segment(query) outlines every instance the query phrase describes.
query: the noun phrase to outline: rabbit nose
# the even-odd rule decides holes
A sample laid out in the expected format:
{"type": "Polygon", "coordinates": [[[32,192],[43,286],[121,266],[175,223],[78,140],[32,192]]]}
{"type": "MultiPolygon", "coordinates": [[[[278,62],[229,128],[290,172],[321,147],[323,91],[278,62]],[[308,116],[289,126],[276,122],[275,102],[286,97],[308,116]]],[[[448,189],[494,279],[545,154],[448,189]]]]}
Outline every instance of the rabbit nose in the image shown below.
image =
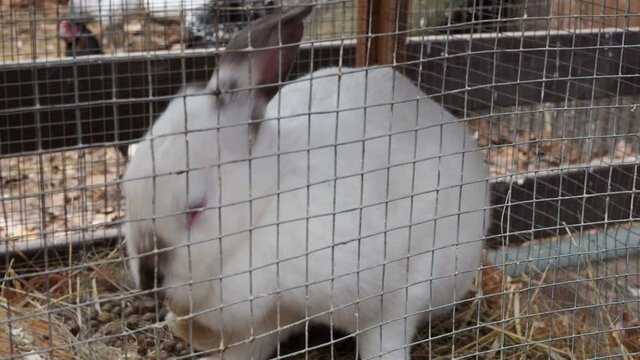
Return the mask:
{"type": "Polygon", "coordinates": [[[187,228],[189,228],[190,229],[197,220],[201,214],[202,211],[200,210],[190,210],[186,213],[187,219],[187,228]]]}
{"type": "Polygon", "coordinates": [[[199,219],[206,205],[206,201],[202,200],[190,206],[189,207],[186,213],[187,225],[188,229],[192,228],[193,224],[199,219]]]}

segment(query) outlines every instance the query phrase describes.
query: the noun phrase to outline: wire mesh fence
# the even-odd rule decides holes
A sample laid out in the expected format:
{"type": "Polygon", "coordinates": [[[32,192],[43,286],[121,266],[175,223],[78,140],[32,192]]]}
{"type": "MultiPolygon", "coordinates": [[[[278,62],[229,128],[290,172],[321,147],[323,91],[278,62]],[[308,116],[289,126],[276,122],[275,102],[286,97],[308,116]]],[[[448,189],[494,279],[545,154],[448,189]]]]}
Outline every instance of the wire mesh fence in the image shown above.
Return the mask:
{"type": "Polygon", "coordinates": [[[631,0],[375,0],[102,1],[2,0],[0,7],[0,196],[0,260],[3,272],[0,293],[0,359],[80,358],[347,359],[549,358],[553,359],[636,358],[640,352],[639,166],[638,71],[640,67],[640,4],[631,0]]]}

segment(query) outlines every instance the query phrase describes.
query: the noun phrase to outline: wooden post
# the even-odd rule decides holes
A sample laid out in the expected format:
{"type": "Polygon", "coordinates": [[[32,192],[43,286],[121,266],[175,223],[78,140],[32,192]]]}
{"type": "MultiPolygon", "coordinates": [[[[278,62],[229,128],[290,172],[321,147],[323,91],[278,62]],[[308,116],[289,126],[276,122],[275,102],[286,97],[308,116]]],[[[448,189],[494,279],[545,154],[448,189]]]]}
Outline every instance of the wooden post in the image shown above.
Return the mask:
{"type": "Polygon", "coordinates": [[[410,0],[357,0],[358,27],[358,35],[356,53],[356,66],[388,64],[397,64],[405,61],[406,31],[408,27],[408,12],[410,0]]]}
{"type": "Polygon", "coordinates": [[[361,67],[366,65],[367,61],[367,52],[370,38],[367,35],[369,31],[369,0],[357,0],[356,5],[357,22],[356,55],[356,66],[361,67]]]}

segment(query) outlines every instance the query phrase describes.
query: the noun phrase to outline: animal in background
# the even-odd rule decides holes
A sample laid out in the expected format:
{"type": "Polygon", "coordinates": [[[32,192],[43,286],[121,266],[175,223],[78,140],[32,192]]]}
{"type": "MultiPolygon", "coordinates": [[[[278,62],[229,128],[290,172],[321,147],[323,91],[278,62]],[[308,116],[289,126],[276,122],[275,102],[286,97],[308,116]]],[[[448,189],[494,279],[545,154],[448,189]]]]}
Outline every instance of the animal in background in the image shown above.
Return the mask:
{"type": "MultiPolygon", "coordinates": [[[[86,27],[85,22],[90,19],[99,22],[105,37],[114,31],[120,31],[127,16],[143,12],[156,19],[171,18],[182,18],[184,27],[186,44],[188,48],[222,46],[228,42],[231,35],[242,28],[245,24],[269,13],[282,4],[296,3],[301,0],[284,0],[279,3],[273,0],[198,0],[185,2],[181,0],[146,0],[142,2],[138,0],[70,0],[68,16],[71,21],[63,21],[60,25],[60,35],[67,43],[67,49],[75,49],[75,56],[88,55],[101,53],[100,45],[96,38],[86,27]]],[[[71,56],[71,51],[67,51],[67,56],[71,56]]]]}
{"type": "Polygon", "coordinates": [[[62,20],[59,24],[59,35],[65,42],[65,56],[70,57],[102,54],[102,50],[99,42],[95,35],[88,29],[86,23],[82,21],[74,21],[62,20]]]}

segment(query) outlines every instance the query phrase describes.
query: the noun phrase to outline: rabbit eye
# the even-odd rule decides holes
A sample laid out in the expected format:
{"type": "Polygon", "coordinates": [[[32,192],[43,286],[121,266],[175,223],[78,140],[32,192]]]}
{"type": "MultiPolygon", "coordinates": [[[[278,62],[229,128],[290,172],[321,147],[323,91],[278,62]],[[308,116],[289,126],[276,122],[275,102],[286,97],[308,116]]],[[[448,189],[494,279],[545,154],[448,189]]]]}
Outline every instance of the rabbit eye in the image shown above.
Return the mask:
{"type": "Polygon", "coordinates": [[[221,92],[219,88],[217,88],[213,90],[211,94],[216,97],[220,96],[221,94],[221,92]]]}
{"type": "Polygon", "coordinates": [[[228,90],[236,90],[238,87],[238,82],[235,80],[230,80],[229,84],[228,85],[228,90]]]}

